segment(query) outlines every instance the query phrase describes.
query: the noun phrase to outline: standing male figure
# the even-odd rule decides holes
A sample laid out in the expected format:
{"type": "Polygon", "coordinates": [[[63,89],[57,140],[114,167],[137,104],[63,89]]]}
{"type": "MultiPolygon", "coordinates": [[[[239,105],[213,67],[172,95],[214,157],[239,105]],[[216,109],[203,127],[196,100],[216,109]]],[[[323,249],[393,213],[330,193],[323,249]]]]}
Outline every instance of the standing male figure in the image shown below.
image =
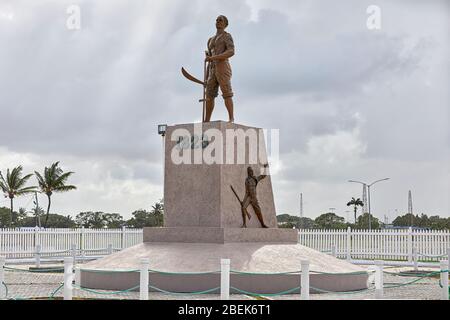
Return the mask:
{"type": "Polygon", "coordinates": [[[228,25],[228,20],[225,16],[221,15],[216,18],[216,27],[217,31],[216,35],[210,38],[207,44],[208,50],[206,53],[205,61],[210,62],[209,67],[206,85],[206,111],[205,122],[209,122],[214,108],[215,99],[218,95],[218,89],[220,86],[229,117],[229,122],[234,122],[233,106],[231,80],[232,72],[230,64],[228,59],[234,55],[234,43],[231,35],[224,30],[228,25]]]}
{"type": "MultiPolygon", "coordinates": [[[[246,179],[245,184],[246,193],[244,198],[242,202],[241,210],[242,210],[243,223],[242,227],[246,228],[246,217],[251,218],[246,208],[251,204],[257,217],[261,224],[262,228],[269,228],[265,224],[263,218],[260,206],[257,197],[256,189],[257,185],[260,181],[266,177],[265,173],[264,175],[255,176],[252,168],[248,166],[247,170],[248,176],[246,179]]],[[[268,164],[264,164],[264,168],[268,168],[268,164]]]]}

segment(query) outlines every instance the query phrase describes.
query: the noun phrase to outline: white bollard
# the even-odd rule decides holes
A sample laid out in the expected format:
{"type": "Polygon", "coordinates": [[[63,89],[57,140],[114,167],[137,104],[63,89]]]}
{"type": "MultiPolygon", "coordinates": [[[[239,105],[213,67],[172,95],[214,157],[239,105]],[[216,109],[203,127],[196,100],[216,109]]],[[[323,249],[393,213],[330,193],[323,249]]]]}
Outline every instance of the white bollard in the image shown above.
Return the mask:
{"type": "Polygon", "coordinates": [[[76,260],[77,252],[76,244],[71,244],[71,255],[73,259],[74,264],[76,264],[76,260]]]}
{"type": "Polygon", "coordinates": [[[310,262],[307,260],[302,260],[301,263],[301,294],[300,299],[303,300],[309,300],[310,298],[309,294],[310,292],[310,286],[309,281],[310,283],[309,274],[310,262]]]}
{"type": "Polygon", "coordinates": [[[75,285],[78,287],[82,286],[81,285],[81,276],[80,267],[76,266],[75,269],[75,285]]]}
{"type": "Polygon", "coordinates": [[[35,266],[36,268],[40,268],[41,262],[41,246],[39,243],[37,246],[36,244],[35,251],[35,266]]]}
{"type": "Polygon", "coordinates": [[[449,300],[449,282],[448,278],[449,274],[448,266],[449,262],[445,260],[441,260],[440,265],[440,269],[441,271],[440,276],[440,280],[442,287],[441,300],[449,300]],[[444,271],[445,269],[445,272],[441,272],[444,271]]]}
{"type": "Polygon", "coordinates": [[[108,247],[107,251],[108,249],[108,253],[109,255],[113,253],[113,248],[112,244],[109,244],[108,247]]]}
{"type": "Polygon", "coordinates": [[[0,299],[5,299],[6,297],[6,289],[3,283],[4,283],[4,265],[5,267],[6,258],[2,256],[0,256],[0,299]]]}
{"type": "Polygon", "coordinates": [[[64,300],[72,300],[73,296],[73,284],[72,284],[74,276],[73,273],[73,258],[71,257],[67,257],[65,258],[64,259],[64,289],[63,294],[64,300]]]}
{"type": "Polygon", "coordinates": [[[149,259],[147,258],[143,258],[141,259],[140,278],[140,300],[148,300],[149,296],[149,259]]]}
{"type": "Polygon", "coordinates": [[[414,271],[418,271],[418,254],[417,249],[415,246],[412,250],[413,258],[414,271]]]}
{"type": "Polygon", "coordinates": [[[347,238],[346,253],[346,257],[347,261],[351,261],[351,229],[352,228],[348,227],[347,232],[347,238]]]}
{"type": "Polygon", "coordinates": [[[376,261],[375,262],[375,298],[378,299],[383,299],[384,290],[383,289],[384,285],[383,272],[383,261],[379,260],[378,260],[376,261]]]}
{"type": "Polygon", "coordinates": [[[337,257],[337,250],[336,245],[333,245],[331,251],[332,251],[332,255],[333,257],[337,257]]]}
{"type": "Polygon", "coordinates": [[[229,300],[230,290],[230,259],[221,259],[221,284],[220,288],[221,296],[221,300],[229,300]]]}

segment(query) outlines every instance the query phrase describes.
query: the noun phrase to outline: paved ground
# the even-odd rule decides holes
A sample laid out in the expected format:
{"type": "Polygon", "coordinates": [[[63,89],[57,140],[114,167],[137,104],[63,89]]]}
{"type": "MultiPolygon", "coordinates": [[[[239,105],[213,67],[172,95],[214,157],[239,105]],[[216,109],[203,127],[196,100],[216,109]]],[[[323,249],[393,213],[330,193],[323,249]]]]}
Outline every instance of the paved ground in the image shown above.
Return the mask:
{"type": "MultiPolygon", "coordinates": [[[[54,292],[60,285],[63,280],[63,273],[35,273],[11,271],[5,271],[5,280],[8,290],[8,298],[19,299],[48,299],[53,293],[55,298],[62,298],[62,288],[54,294],[54,292]]],[[[420,281],[410,285],[394,288],[384,288],[385,299],[416,299],[431,300],[440,298],[439,278],[434,278],[424,278],[420,281]]],[[[84,290],[74,289],[74,298],[87,299],[139,299],[139,292],[129,292],[118,294],[113,294],[109,291],[88,292],[84,290]]],[[[315,300],[374,299],[374,290],[369,290],[357,293],[347,294],[326,293],[318,294],[311,294],[311,299],[315,300]]],[[[197,295],[172,295],[161,293],[155,293],[151,292],[148,299],[157,300],[173,300],[177,299],[200,300],[206,299],[213,300],[219,299],[219,294],[197,295]]],[[[386,286],[400,284],[411,281],[418,278],[413,276],[399,276],[388,274],[384,274],[384,281],[386,286]]],[[[298,294],[291,295],[268,297],[269,299],[280,300],[295,300],[300,298],[298,294]]],[[[232,295],[230,299],[237,300],[252,300],[256,298],[244,295],[232,295]]],[[[396,272],[410,270],[410,268],[391,268],[385,271],[396,272]]],[[[437,269],[428,269],[420,269],[425,273],[430,271],[437,271],[437,269]]],[[[27,266],[16,266],[22,269],[27,269],[27,266]]]]}

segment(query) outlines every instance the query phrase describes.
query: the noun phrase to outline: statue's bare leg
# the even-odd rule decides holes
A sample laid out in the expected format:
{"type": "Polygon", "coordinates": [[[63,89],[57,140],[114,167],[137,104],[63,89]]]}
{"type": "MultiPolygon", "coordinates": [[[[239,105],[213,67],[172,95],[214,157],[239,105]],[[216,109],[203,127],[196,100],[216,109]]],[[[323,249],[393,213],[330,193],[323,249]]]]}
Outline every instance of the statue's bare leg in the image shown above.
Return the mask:
{"type": "Polygon", "coordinates": [[[231,97],[224,99],[225,105],[227,109],[229,117],[229,122],[232,123],[234,122],[234,108],[233,101],[231,97]]]}
{"type": "Polygon", "coordinates": [[[251,215],[248,213],[247,208],[250,203],[250,198],[246,195],[243,200],[242,202],[241,209],[243,221],[243,223],[242,227],[244,228],[248,227],[246,225],[246,218],[247,216],[250,221],[251,215]]]}
{"type": "Polygon", "coordinates": [[[205,122],[210,122],[211,117],[213,112],[215,103],[214,104],[214,99],[210,98],[207,98],[206,103],[206,109],[205,122]]]}
{"type": "Polygon", "coordinates": [[[260,222],[262,227],[264,228],[268,228],[265,224],[263,219],[263,215],[262,214],[261,209],[258,202],[256,201],[252,201],[251,203],[257,217],[260,222]]]}

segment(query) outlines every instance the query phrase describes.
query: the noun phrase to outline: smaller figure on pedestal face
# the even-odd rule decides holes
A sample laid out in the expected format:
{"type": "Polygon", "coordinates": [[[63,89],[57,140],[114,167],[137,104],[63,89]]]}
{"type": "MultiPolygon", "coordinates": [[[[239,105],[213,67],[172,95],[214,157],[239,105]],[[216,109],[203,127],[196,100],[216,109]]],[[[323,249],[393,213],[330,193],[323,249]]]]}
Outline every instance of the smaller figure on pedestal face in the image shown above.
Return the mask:
{"type": "MultiPolygon", "coordinates": [[[[245,182],[246,193],[244,198],[241,204],[242,215],[243,219],[243,223],[242,227],[247,228],[246,221],[247,216],[250,220],[250,215],[247,210],[247,208],[250,204],[253,208],[255,213],[263,228],[268,228],[264,222],[263,217],[260,206],[258,201],[257,196],[256,188],[259,182],[268,175],[262,174],[264,175],[255,176],[252,168],[248,166],[247,170],[248,176],[245,182]]],[[[265,164],[263,168],[267,168],[269,164],[265,164]]]]}
{"type": "Polygon", "coordinates": [[[212,37],[208,40],[206,56],[205,61],[210,63],[207,71],[206,90],[206,111],[205,122],[209,122],[214,108],[215,99],[218,95],[218,90],[220,86],[229,117],[229,122],[234,122],[233,103],[232,99],[233,95],[231,84],[232,70],[228,59],[233,56],[235,52],[233,39],[231,35],[224,30],[228,25],[228,19],[222,15],[216,18],[216,27],[217,31],[216,35],[212,37]]]}

